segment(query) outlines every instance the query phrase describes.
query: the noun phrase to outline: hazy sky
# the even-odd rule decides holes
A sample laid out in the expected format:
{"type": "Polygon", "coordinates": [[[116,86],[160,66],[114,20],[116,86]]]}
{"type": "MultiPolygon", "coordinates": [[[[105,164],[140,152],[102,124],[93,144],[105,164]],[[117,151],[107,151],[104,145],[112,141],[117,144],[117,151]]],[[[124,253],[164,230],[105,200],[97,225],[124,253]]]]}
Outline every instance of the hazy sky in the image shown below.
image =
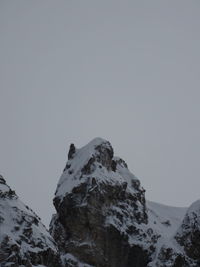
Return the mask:
{"type": "Polygon", "coordinates": [[[0,153],[0,172],[25,203],[31,206],[47,225],[54,210],[52,200],[58,180],[66,162],[69,143],[74,142],[77,147],[81,147],[97,136],[103,137],[111,142],[117,155],[125,159],[130,169],[140,180],[146,191],[147,198],[162,203],[179,206],[187,206],[199,198],[200,188],[200,17],[200,1],[161,1],[89,0],[53,0],[20,0],[16,1],[0,0],[0,153]]]}

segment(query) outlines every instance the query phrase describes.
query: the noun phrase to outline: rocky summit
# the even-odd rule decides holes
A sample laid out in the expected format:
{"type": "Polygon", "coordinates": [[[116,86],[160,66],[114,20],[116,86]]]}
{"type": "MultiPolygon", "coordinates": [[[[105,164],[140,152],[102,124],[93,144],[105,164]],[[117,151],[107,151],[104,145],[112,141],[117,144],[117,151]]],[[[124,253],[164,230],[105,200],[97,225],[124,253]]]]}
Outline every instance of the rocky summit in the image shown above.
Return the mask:
{"type": "Polygon", "coordinates": [[[131,266],[131,262],[135,262],[135,266],[146,266],[150,260],[150,256],[154,248],[152,245],[152,239],[156,238],[153,233],[147,235],[142,227],[136,227],[142,224],[147,225],[147,214],[144,193],[144,189],[140,186],[140,182],[134,175],[129,172],[127,165],[122,159],[114,157],[113,149],[110,143],[102,139],[97,138],[81,149],[76,149],[74,145],[71,145],[66,166],[57,187],[54,203],[57,213],[52,220],[50,229],[51,233],[55,239],[63,256],[63,262],[67,264],[71,261],[71,266],[76,266],[81,263],[93,266],[131,266]],[[143,248],[140,244],[144,239],[146,243],[143,248]]]}
{"type": "Polygon", "coordinates": [[[19,267],[26,266],[24,267],[39,266],[60,267],[61,265],[58,251],[55,242],[37,215],[27,206],[22,202],[20,200],[16,194],[6,183],[5,179],[0,175],[0,267],[19,267]]]}
{"type": "Polygon", "coordinates": [[[200,224],[199,202],[195,205],[195,209],[186,213],[186,208],[175,208],[151,202],[145,200],[145,190],[141,187],[140,182],[129,170],[127,164],[123,159],[114,156],[113,148],[109,142],[100,138],[96,138],[81,149],[77,149],[75,145],[71,144],[68,155],[68,160],[60,179],[55,193],[54,204],[57,212],[53,217],[50,226],[50,231],[58,245],[61,255],[63,266],[85,266],[108,267],[164,267],[168,266],[173,267],[181,267],[200,266],[199,259],[199,246],[200,238],[199,234],[200,224]]]}
{"type": "Polygon", "coordinates": [[[192,204],[188,209],[168,206],[145,200],[145,192],[137,177],[129,171],[127,163],[122,159],[114,155],[114,150],[109,142],[100,138],[96,138],[87,145],[79,149],[73,144],[69,145],[68,160],[58,183],[53,202],[57,213],[52,217],[49,233],[34,212],[20,201],[15,192],[11,190],[2,176],[0,176],[0,266],[25,267],[108,267],[200,267],[200,200],[192,204]]]}

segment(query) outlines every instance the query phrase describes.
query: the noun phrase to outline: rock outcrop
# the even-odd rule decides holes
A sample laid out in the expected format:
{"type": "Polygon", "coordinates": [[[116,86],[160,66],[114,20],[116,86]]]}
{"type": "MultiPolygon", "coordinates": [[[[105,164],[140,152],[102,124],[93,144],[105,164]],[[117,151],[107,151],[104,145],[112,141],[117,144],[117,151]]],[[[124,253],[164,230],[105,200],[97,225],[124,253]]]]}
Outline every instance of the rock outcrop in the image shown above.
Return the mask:
{"type": "Polygon", "coordinates": [[[83,148],[77,149],[74,144],[71,145],[68,155],[68,160],[57,187],[54,200],[54,204],[57,212],[53,217],[50,226],[50,231],[57,243],[62,256],[62,265],[67,266],[125,267],[200,267],[200,216],[200,206],[199,201],[186,212],[186,208],[176,208],[145,201],[145,190],[141,187],[140,182],[129,170],[127,164],[120,158],[114,156],[113,148],[109,142],[100,138],[96,138],[83,148]]]}
{"type": "Polygon", "coordinates": [[[126,163],[121,159],[114,156],[113,148],[109,142],[99,138],[97,138],[81,149],[76,149],[74,145],[71,145],[66,166],[57,187],[54,203],[57,213],[53,218],[50,227],[50,231],[56,241],[63,256],[63,261],[67,267],[70,261],[72,266],[78,266],[82,263],[92,266],[105,267],[132,267],[130,266],[141,267],[146,266],[151,260],[151,256],[155,249],[154,245],[158,237],[151,229],[148,229],[148,218],[144,194],[144,190],[140,185],[139,180],[129,171],[126,163]]]}
{"type": "Polygon", "coordinates": [[[200,200],[198,200],[191,205],[187,211],[182,223],[175,236],[175,238],[180,245],[184,248],[185,256],[187,258],[192,259],[192,261],[190,261],[191,266],[200,266],[200,200]]]}
{"type": "Polygon", "coordinates": [[[61,264],[58,251],[54,241],[45,227],[41,222],[40,218],[27,206],[21,202],[16,194],[6,183],[5,179],[0,175],[0,267],[19,267],[26,266],[24,267],[38,266],[61,267],[61,264]]]}

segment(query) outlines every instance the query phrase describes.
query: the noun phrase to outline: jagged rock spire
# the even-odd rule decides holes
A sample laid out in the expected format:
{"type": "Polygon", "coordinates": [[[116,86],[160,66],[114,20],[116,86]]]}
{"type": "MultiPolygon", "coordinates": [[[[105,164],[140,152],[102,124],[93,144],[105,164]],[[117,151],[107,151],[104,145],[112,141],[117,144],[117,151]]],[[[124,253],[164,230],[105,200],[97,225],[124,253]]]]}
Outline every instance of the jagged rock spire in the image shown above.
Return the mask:
{"type": "Polygon", "coordinates": [[[0,184],[6,184],[6,182],[2,175],[0,173],[0,184]]]}
{"type": "Polygon", "coordinates": [[[74,154],[75,154],[76,150],[75,145],[72,143],[70,146],[70,148],[68,154],[68,160],[72,159],[74,154]]]}
{"type": "Polygon", "coordinates": [[[145,205],[144,191],[140,184],[139,180],[129,171],[126,163],[121,159],[114,156],[114,151],[109,141],[99,138],[95,138],[85,146],[79,149],[72,145],[70,147],[68,161],[57,187],[54,203],[57,213],[52,220],[50,230],[58,245],[63,256],[66,260],[66,265],[70,257],[77,258],[77,262],[84,262],[93,266],[106,267],[131,266],[128,262],[134,261],[134,257],[142,257],[145,265],[148,261],[149,255],[142,247],[138,247],[134,250],[129,240],[129,236],[133,237],[137,235],[134,224],[147,224],[147,215],[145,205]]]}

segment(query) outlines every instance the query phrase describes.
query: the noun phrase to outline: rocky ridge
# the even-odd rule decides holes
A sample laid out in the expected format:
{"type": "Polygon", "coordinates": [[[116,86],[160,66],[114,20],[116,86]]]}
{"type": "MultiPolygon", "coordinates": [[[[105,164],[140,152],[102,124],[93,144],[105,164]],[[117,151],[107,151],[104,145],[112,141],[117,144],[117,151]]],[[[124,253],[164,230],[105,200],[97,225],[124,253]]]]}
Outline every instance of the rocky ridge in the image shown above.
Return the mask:
{"type": "Polygon", "coordinates": [[[82,148],[78,149],[71,143],[68,155],[68,160],[59,181],[55,194],[54,203],[57,212],[52,218],[50,226],[50,235],[38,216],[28,207],[20,201],[17,195],[6,183],[5,179],[0,175],[0,266],[27,267],[123,267],[200,267],[200,201],[196,201],[188,209],[172,207],[145,200],[145,191],[142,187],[139,180],[130,172],[126,163],[123,159],[114,156],[113,148],[109,142],[100,138],[96,138],[82,148]]]}
{"type": "Polygon", "coordinates": [[[5,179],[0,175],[0,266],[5,267],[9,266],[18,267],[26,266],[24,267],[39,266],[60,267],[61,265],[57,247],[53,239],[37,215],[27,206],[22,202],[20,200],[16,194],[6,183],[5,179]]]}
{"type": "Polygon", "coordinates": [[[71,145],[66,166],[57,187],[54,203],[57,213],[54,217],[51,223],[50,231],[57,243],[65,259],[66,263],[73,257],[78,259],[78,262],[82,262],[92,266],[130,266],[130,262],[144,262],[138,266],[146,266],[152,252],[155,248],[151,245],[157,237],[151,232],[147,233],[140,225],[147,225],[147,215],[144,194],[144,190],[140,185],[139,180],[132,174],[128,170],[127,165],[122,159],[114,157],[113,149],[109,142],[99,138],[94,140],[80,150],[71,145]],[[141,243],[145,240],[145,247],[141,248],[141,243]]]}

